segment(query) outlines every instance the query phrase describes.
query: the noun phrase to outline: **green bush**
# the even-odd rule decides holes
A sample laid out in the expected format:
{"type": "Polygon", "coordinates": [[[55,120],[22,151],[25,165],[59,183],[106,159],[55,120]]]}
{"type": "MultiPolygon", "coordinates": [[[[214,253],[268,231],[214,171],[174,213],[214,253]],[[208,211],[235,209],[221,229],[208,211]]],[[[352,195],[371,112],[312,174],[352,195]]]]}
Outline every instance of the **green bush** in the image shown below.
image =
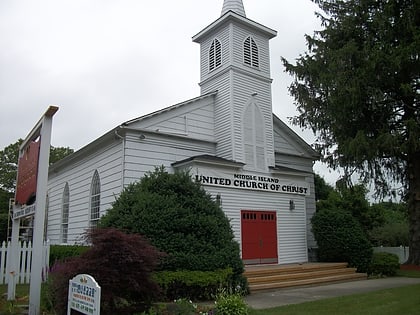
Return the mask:
{"type": "Polygon", "coordinates": [[[230,293],[225,290],[223,290],[216,295],[215,303],[216,305],[216,315],[245,315],[249,314],[249,309],[247,305],[244,301],[242,295],[238,292],[230,293]]]}
{"type": "Polygon", "coordinates": [[[348,262],[350,267],[356,267],[358,272],[366,272],[370,265],[373,250],[370,243],[356,219],[348,212],[340,210],[326,210],[315,213],[312,219],[312,230],[318,245],[318,257],[320,261],[329,262],[348,262]]]}
{"type": "Polygon", "coordinates": [[[167,254],[160,266],[160,270],[173,271],[181,270],[200,271],[212,271],[229,268],[233,271],[233,281],[242,282],[243,265],[240,255],[239,244],[235,241],[230,222],[220,207],[198,182],[193,181],[190,174],[183,172],[178,172],[170,174],[162,167],[144,176],[140,182],[132,184],[125,188],[106,215],[101,218],[99,226],[108,227],[114,227],[132,233],[138,233],[146,236],[154,246],[167,254]]]}
{"type": "Polygon", "coordinates": [[[397,255],[391,253],[381,252],[377,252],[373,254],[371,263],[368,271],[369,275],[388,276],[395,276],[400,267],[399,259],[397,255]]]}
{"type": "Polygon", "coordinates": [[[83,253],[89,248],[88,246],[72,245],[51,245],[50,248],[50,266],[52,266],[57,262],[64,261],[70,258],[77,257],[81,255],[83,253]]]}
{"type": "Polygon", "coordinates": [[[398,246],[408,246],[409,238],[409,228],[407,222],[391,222],[379,227],[374,228],[370,233],[370,237],[375,247],[376,246],[391,246],[389,247],[398,246]]]}
{"type": "MultiPolygon", "coordinates": [[[[214,296],[221,287],[230,287],[232,284],[232,278],[233,272],[231,268],[213,271],[159,271],[154,273],[154,278],[161,288],[165,296],[168,300],[172,300],[180,298],[186,298],[192,300],[209,300],[214,296]]],[[[245,290],[248,288],[242,288],[245,290]]]]}

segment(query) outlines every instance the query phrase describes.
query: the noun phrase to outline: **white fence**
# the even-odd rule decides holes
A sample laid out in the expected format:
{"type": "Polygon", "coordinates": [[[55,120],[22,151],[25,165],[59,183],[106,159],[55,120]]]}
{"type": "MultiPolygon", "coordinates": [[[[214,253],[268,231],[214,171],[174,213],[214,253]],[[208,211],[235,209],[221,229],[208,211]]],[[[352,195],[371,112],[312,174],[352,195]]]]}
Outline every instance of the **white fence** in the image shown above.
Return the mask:
{"type": "Polygon", "coordinates": [[[409,253],[409,247],[404,246],[394,247],[386,247],[380,246],[382,247],[374,247],[374,252],[385,252],[394,254],[398,256],[400,264],[401,264],[405,263],[408,259],[409,253]]]}
{"type": "MultiPolygon", "coordinates": [[[[30,281],[30,277],[32,257],[32,242],[20,242],[18,251],[19,251],[18,255],[19,259],[18,269],[15,273],[15,284],[28,284],[30,281]]],[[[0,284],[7,284],[8,282],[9,276],[7,268],[7,261],[8,253],[11,249],[11,243],[3,242],[0,251],[0,284]]],[[[43,247],[43,261],[42,276],[43,282],[47,278],[49,262],[49,255],[50,247],[48,242],[46,242],[43,247]]]]}

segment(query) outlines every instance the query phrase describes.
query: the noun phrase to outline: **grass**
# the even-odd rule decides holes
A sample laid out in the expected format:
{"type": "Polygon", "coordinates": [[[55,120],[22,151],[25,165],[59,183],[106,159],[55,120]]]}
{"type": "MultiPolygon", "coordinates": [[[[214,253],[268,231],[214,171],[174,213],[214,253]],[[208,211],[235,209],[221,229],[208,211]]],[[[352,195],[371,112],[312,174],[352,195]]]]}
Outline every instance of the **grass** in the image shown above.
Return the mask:
{"type": "Polygon", "coordinates": [[[18,307],[17,309],[16,305],[28,305],[29,301],[29,285],[16,285],[16,301],[7,301],[7,297],[8,285],[0,285],[0,314],[19,314],[18,307]]]}
{"type": "Polygon", "coordinates": [[[420,271],[416,270],[398,270],[396,276],[405,277],[420,278],[420,271]]]}
{"type": "Polygon", "coordinates": [[[365,314],[368,315],[392,315],[397,314],[412,315],[419,314],[420,306],[420,285],[414,285],[397,288],[383,290],[367,293],[327,299],[299,304],[283,306],[270,309],[258,310],[252,310],[250,315],[326,315],[332,314],[355,315],[365,314]]]}

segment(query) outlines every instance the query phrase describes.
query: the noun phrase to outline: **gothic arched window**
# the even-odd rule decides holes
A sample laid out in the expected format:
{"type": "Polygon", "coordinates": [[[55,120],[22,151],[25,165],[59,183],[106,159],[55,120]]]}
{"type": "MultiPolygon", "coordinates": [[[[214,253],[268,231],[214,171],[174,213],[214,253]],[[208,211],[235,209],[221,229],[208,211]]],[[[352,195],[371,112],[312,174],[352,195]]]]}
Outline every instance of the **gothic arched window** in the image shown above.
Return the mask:
{"type": "Polygon", "coordinates": [[[256,43],[254,39],[250,36],[244,41],[243,47],[244,57],[244,63],[251,66],[258,68],[259,66],[259,57],[258,48],[256,43]]]}
{"type": "Polygon", "coordinates": [[[69,213],[69,208],[70,200],[69,187],[68,183],[66,183],[64,189],[62,199],[62,212],[61,233],[61,242],[63,243],[67,243],[68,241],[68,233],[69,213]]]}
{"type": "Polygon", "coordinates": [[[92,179],[90,193],[90,226],[95,227],[97,226],[98,221],[100,217],[100,195],[101,191],[100,180],[99,175],[97,170],[95,170],[92,179]]]}
{"type": "Polygon", "coordinates": [[[218,39],[214,39],[210,47],[209,56],[209,71],[211,71],[220,66],[222,62],[221,51],[221,44],[219,40],[218,39]]]}

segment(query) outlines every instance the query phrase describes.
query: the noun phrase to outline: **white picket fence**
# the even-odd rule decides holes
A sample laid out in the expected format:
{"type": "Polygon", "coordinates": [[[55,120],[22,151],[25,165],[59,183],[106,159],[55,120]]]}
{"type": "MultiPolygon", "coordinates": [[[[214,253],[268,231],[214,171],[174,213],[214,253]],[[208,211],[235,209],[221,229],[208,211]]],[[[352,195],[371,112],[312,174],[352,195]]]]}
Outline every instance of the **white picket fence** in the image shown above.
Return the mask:
{"type": "MultiPolygon", "coordinates": [[[[15,284],[29,284],[30,280],[31,267],[32,257],[32,242],[20,242],[18,251],[19,263],[17,272],[15,274],[15,284]]],[[[0,249],[0,284],[8,284],[9,276],[7,268],[7,261],[8,253],[11,249],[11,242],[6,243],[4,240],[0,249]]],[[[50,247],[49,242],[45,242],[43,248],[43,259],[42,278],[44,282],[47,278],[49,267],[49,259],[50,247]]]]}

